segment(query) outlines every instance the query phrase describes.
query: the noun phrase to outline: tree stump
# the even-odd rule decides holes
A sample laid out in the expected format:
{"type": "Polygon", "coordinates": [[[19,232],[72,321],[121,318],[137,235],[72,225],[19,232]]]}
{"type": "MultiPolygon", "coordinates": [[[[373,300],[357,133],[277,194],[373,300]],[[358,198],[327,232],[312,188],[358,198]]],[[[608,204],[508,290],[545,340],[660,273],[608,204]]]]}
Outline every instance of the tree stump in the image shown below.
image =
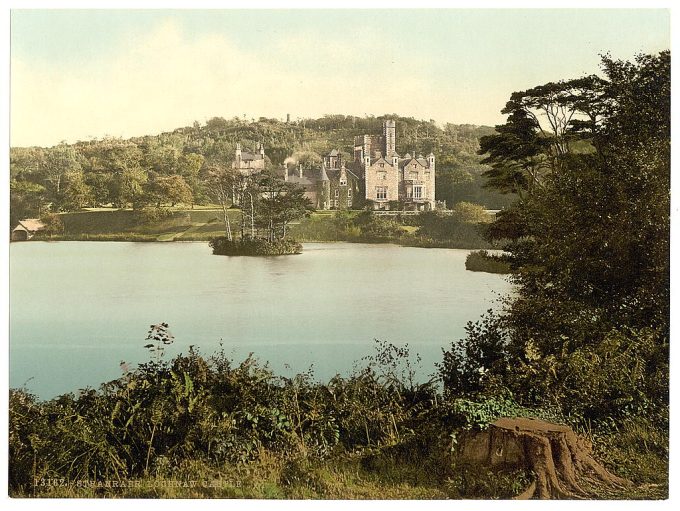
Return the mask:
{"type": "Polygon", "coordinates": [[[595,496],[594,490],[603,486],[626,487],[632,483],[612,474],[592,457],[592,445],[585,439],[577,436],[570,427],[528,418],[501,418],[490,425],[486,431],[468,435],[460,440],[458,452],[461,461],[482,464],[493,467],[512,467],[521,468],[533,472],[534,480],[526,490],[515,499],[583,499],[595,496]]]}

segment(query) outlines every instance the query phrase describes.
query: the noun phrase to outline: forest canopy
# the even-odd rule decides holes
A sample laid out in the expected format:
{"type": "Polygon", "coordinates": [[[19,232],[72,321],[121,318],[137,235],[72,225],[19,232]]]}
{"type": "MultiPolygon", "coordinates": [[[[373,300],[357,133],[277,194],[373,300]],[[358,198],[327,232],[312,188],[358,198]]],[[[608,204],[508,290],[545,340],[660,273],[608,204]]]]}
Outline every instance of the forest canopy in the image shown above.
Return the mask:
{"type": "Polygon", "coordinates": [[[76,211],[84,207],[142,208],[163,205],[183,204],[187,205],[211,203],[210,169],[216,166],[230,166],[238,142],[247,150],[254,150],[260,142],[264,144],[267,167],[280,168],[288,158],[308,166],[321,162],[321,156],[336,148],[348,158],[352,153],[355,135],[381,133],[383,119],[395,119],[397,127],[397,147],[399,151],[426,154],[433,151],[437,157],[437,199],[447,201],[449,207],[460,201],[480,203],[495,210],[510,203],[512,199],[482,187],[482,173],[486,168],[477,154],[479,138],[492,132],[491,127],[447,124],[440,126],[433,121],[422,121],[393,114],[377,117],[358,117],[339,115],[328,115],[318,119],[301,119],[289,122],[265,118],[255,120],[212,118],[203,125],[198,123],[169,132],[127,139],[105,138],[48,147],[12,147],[10,153],[11,224],[22,218],[41,216],[48,212],[76,211]]]}

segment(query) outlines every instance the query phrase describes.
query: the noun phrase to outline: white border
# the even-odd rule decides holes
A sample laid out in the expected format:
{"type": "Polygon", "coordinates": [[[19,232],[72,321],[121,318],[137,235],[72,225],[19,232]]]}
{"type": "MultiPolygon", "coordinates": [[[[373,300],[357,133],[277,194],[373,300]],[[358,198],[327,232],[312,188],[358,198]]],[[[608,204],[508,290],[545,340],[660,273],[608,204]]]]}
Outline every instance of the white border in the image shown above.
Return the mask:
{"type": "MultiPolygon", "coordinates": [[[[389,501],[385,502],[305,501],[181,500],[106,500],[8,499],[7,494],[7,449],[8,331],[9,323],[8,284],[9,268],[7,235],[2,235],[0,265],[3,269],[0,281],[0,346],[0,373],[3,379],[0,394],[0,499],[4,508],[21,509],[109,509],[121,506],[141,506],[164,510],[191,505],[209,509],[225,508],[254,510],[267,509],[302,510],[320,509],[345,510],[349,505],[353,508],[381,508],[385,506],[397,510],[419,508],[449,510],[453,508],[472,509],[543,509],[546,503],[510,501],[495,502],[485,501],[389,501]]],[[[169,0],[164,1],[142,0],[99,1],[69,0],[52,1],[44,0],[7,0],[0,11],[0,32],[3,36],[0,68],[5,72],[1,81],[3,122],[0,128],[2,143],[0,156],[2,175],[0,179],[0,201],[3,206],[0,215],[0,225],[8,226],[9,182],[9,17],[10,9],[97,8],[136,9],[205,9],[230,8],[253,9],[276,8],[319,8],[319,2],[311,0],[295,0],[279,2],[268,0],[235,0],[226,5],[217,1],[203,0],[169,0]]],[[[575,8],[582,9],[603,8],[672,8],[672,1],[632,1],[575,0],[554,2],[481,0],[442,1],[422,0],[418,2],[394,0],[330,0],[323,3],[323,8],[516,8],[575,8]]],[[[671,393],[671,470],[670,499],[666,501],[599,501],[595,502],[553,501],[548,504],[552,509],[615,509],[619,511],[630,509],[668,509],[680,501],[674,484],[677,480],[678,421],[676,392],[671,393]]],[[[671,200],[672,220],[671,253],[672,261],[679,252],[676,229],[680,204],[673,194],[671,200]]],[[[676,271],[671,271],[672,300],[671,317],[672,333],[676,332],[678,324],[674,316],[678,288],[676,271]]],[[[678,191],[678,175],[677,171],[678,151],[674,144],[672,152],[672,190],[678,191]]],[[[677,349],[671,349],[671,368],[678,368],[677,349]]],[[[678,118],[677,101],[672,101],[673,126],[678,118]]],[[[671,26],[677,26],[677,10],[671,9],[671,26]]],[[[672,37],[672,55],[676,49],[676,38],[672,37]]],[[[673,83],[673,92],[677,92],[678,85],[673,83]]],[[[672,371],[671,380],[674,385],[675,379],[672,371]]]]}

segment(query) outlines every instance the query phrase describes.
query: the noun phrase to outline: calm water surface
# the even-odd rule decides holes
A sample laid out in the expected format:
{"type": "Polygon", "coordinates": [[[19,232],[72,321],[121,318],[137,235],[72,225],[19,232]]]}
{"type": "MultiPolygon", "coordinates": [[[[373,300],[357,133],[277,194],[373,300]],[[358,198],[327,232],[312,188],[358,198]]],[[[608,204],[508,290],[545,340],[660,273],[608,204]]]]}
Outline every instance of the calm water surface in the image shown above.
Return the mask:
{"type": "Polygon", "coordinates": [[[441,360],[441,348],[463,337],[466,321],[477,319],[484,310],[496,306],[499,295],[512,291],[503,276],[465,271],[464,262],[468,251],[338,243],[305,245],[303,255],[263,258],[213,256],[206,243],[30,242],[10,245],[10,386],[24,386],[45,399],[119,377],[122,359],[132,364],[148,360],[144,339],[151,323],[168,322],[176,341],[167,351],[168,358],[193,346],[210,355],[222,345],[226,353],[240,362],[250,351],[280,374],[290,375],[307,370],[312,364],[318,380],[350,372],[355,361],[373,353],[374,337],[400,345],[407,343],[422,357],[420,375],[424,378],[435,372],[434,362],[441,360]]]}

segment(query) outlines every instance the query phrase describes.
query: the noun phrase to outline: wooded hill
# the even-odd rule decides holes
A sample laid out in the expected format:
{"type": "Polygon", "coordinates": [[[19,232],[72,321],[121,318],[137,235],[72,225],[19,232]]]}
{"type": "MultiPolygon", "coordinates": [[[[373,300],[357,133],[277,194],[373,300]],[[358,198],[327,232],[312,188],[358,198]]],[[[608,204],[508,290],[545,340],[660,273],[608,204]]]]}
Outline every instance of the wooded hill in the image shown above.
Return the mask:
{"type": "Polygon", "coordinates": [[[260,141],[264,145],[268,165],[281,166],[288,157],[307,166],[319,165],[321,155],[335,148],[351,157],[355,135],[381,133],[383,119],[395,119],[397,128],[397,148],[402,153],[434,153],[437,158],[437,197],[451,205],[461,201],[476,202],[494,210],[511,203],[512,198],[483,188],[482,172],[488,168],[480,164],[481,157],[477,155],[480,137],[491,134],[494,128],[483,126],[446,124],[442,127],[433,122],[392,115],[361,117],[328,115],[318,119],[300,119],[289,122],[265,118],[255,120],[212,118],[203,125],[198,123],[169,132],[127,139],[107,138],[49,147],[13,147],[10,151],[11,195],[11,220],[39,215],[48,211],[74,211],[82,208],[109,205],[120,207],[167,203],[204,204],[210,202],[206,181],[207,170],[210,165],[229,165],[233,158],[236,143],[240,142],[245,150],[253,150],[260,141]]]}

